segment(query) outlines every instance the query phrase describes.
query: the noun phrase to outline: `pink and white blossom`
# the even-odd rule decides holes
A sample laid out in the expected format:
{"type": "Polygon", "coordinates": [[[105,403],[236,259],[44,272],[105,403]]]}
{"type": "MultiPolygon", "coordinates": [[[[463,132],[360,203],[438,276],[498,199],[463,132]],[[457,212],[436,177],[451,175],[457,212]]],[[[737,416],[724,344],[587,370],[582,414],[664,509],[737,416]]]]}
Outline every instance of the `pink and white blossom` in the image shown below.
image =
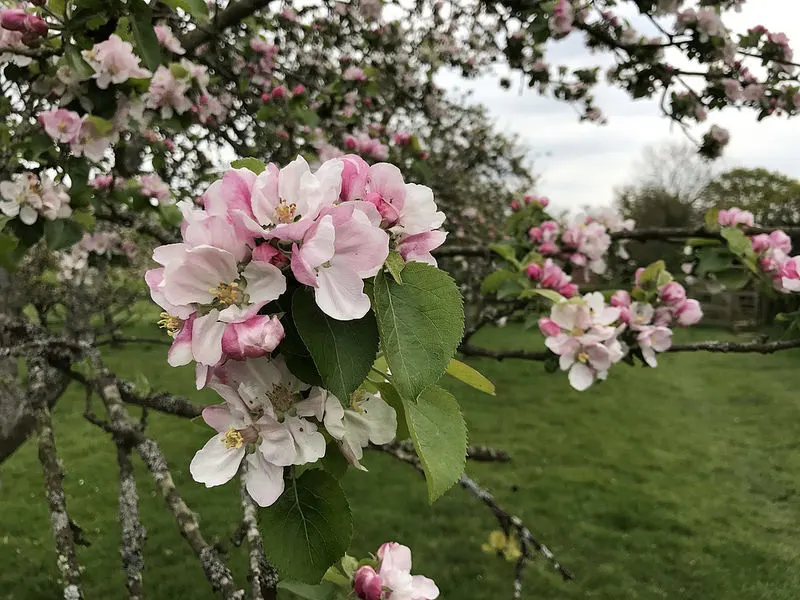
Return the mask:
{"type": "Polygon", "coordinates": [[[159,44],[166,49],[175,54],[180,55],[186,54],[179,40],[168,26],[164,25],[156,25],[154,28],[159,44]]]}
{"type": "Polygon", "coordinates": [[[38,119],[44,128],[46,133],[55,141],[61,143],[69,143],[77,136],[81,126],[81,117],[73,111],[62,109],[55,109],[38,114],[38,119]]]}
{"type": "Polygon", "coordinates": [[[116,34],[112,34],[108,40],[95,44],[91,49],[82,51],[83,57],[95,72],[93,76],[99,89],[106,89],[111,84],[120,84],[131,78],[145,78],[151,75],[149,71],[139,66],[140,60],[134,53],[132,44],[124,41],[116,34]]]}

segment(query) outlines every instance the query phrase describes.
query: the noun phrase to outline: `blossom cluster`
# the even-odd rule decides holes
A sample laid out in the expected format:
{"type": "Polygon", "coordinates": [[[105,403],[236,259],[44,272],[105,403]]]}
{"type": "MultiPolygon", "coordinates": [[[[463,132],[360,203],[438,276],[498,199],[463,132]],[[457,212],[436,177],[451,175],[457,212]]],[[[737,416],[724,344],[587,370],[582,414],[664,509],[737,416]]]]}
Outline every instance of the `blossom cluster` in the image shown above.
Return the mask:
{"type": "MultiPolygon", "coordinates": [[[[140,66],[140,59],[134,52],[132,44],[113,34],[108,39],[81,53],[91,71],[83,74],[66,62],[59,66],[55,77],[43,79],[37,83],[45,91],[58,98],[62,107],[78,98],[86,113],[82,115],[73,110],[57,107],[39,113],[38,118],[48,136],[58,143],[68,144],[70,153],[75,156],[85,156],[95,162],[102,160],[110,147],[119,140],[120,134],[131,129],[139,132],[152,143],[159,137],[148,126],[154,115],[151,111],[156,111],[161,118],[167,119],[175,115],[192,114],[201,124],[217,124],[225,119],[232,99],[224,94],[217,97],[208,92],[210,76],[206,67],[197,65],[186,59],[158,67],[154,74],[140,66]],[[90,114],[95,107],[86,96],[89,79],[102,91],[114,86],[116,112],[109,120],[90,114]],[[129,81],[148,78],[147,91],[142,94],[136,86],[119,87],[129,81]]],[[[175,54],[184,54],[175,35],[166,26],[156,26],[156,32],[161,44],[175,54]]],[[[170,147],[171,141],[165,140],[163,145],[170,147]]]]}
{"type": "Polygon", "coordinates": [[[404,182],[399,169],[387,163],[368,165],[359,157],[350,155],[324,162],[314,173],[301,156],[282,169],[271,163],[259,176],[246,169],[230,170],[207,190],[201,201],[203,209],[183,201],[179,205],[183,214],[182,242],[157,248],[152,257],[162,266],[145,274],[153,299],[165,310],[164,325],[175,337],[168,361],[174,366],[198,362],[198,386],[202,386],[209,368],[229,358],[261,357],[273,351],[284,336],[279,318],[259,313],[268,304],[278,299],[287,290],[287,276],[312,289],[319,308],[333,319],[347,320],[363,318],[371,306],[363,282],[379,272],[392,248],[405,260],[435,263],[430,251],[442,244],[447,234],[439,229],[445,218],[437,209],[430,188],[404,182]]]}
{"type": "Polygon", "coordinates": [[[32,172],[13,173],[10,180],[0,181],[0,212],[4,215],[11,218],[17,218],[26,225],[33,225],[40,216],[48,220],[64,219],[71,216],[70,198],[66,190],[61,184],[57,184],[44,173],[38,175],[32,172]]]}
{"type": "Polygon", "coordinates": [[[111,260],[117,256],[131,262],[135,257],[137,246],[135,242],[123,239],[117,232],[111,231],[103,232],[85,233],[80,241],[65,251],[59,252],[57,256],[58,266],[57,279],[62,282],[79,283],[91,283],[95,278],[98,270],[93,265],[95,258],[111,260]]]}
{"type": "Polygon", "coordinates": [[[360,469],[363,450],[369,443],[384,444],[393,440],[396,434],[397,418],[394,409],[378,396],[357,390],[343,407],[340,400],[324,389],[307,385],[291,374],[282,357],[249,358],[243,361],[229,361],[211,370],[209,385],[224,399],[223,403],[206,407],[202,414],[204,421],[217,432],[195,455],[190,464],[190,473],[195,480],[209,487],[225,484],[238,473],[242,463],[246,462],[244,480],[249,494],[261,506],[271,506],[284,491],[284,468],[313,463],[325,456],[327,443],[323,430],[332,438],[346,459],[360,469]]]}
{"type": "Polygon", "coordinates": [[[378,565],[377,571],[372,565],[362,565],[353,575],[353,590],[356,596],[362,600],[433,600],[437,598],[440,592],[433,580],[420,575],[411,575],[412,562],[410,549],[396,542],[389,542],[382,544],[377,553],[378,565]]]}
{"type": "MultiPolygon", "coordinates": [[[[765,233],[749,236],[751,247],[757,258],[757,263],[761,269],[771,280],[775,290],[782,293],[800,292],[800,255],[791,256],[792,248],[792,238],[779,228],[767,234],[765,233]]],[[[755,227],[755,219],[752,212],[735,208],[720,210],[718,216],[718,224],[723,227],[736,227],[740,225],[747,227],[755,227]]]]}
{"type": "Polygon", "coordinates": [[[608,305],[600,291],[553,304],[549,317],[539,318],[539,329],[546,337],[546,347],[559,357],[559,369],[568,372],[569,383],[577,390],[584,391],[596,381],[607,379],[609,368],[636,350],[644,362],[651,367],[657,367],[656,353],[663,352],[671,347],[672,334],[671,325],[688,326],[698,323],[702,317],[702,311],[697,300],[688,298],[682,285],[668,278],[661,286],[639,280],[646,273],[646,269],[638,269],[636,276],[636,286],[631,294],[623,290],[615,292],[608,305]]]}
{"type": "MultiPolygon", "coordinates": [[[[0,47],[12,49],[25,47],[36,43],[49,32],[49,27],[47,23],[42,17],[29,12],[21,5],[15,8],[0,8],[0,47]]],[[[30,58],[17,55],[18,59],[14,61],[20,66],[24,66],[30,62],[30,58]]],[[[0,62],[5,59],[0,56],[0,62]]]]}

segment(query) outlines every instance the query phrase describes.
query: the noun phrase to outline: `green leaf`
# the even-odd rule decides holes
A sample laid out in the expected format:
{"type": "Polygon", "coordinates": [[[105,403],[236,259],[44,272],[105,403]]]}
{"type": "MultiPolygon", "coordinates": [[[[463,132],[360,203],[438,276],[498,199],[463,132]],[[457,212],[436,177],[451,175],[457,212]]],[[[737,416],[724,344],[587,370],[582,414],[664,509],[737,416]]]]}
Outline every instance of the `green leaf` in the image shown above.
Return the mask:
{"type": "Polygon", "coordinates": [[[527,298],[537,296],[541,296],[556,304],[566,300],[564,296],[553,290],[541,288],[536,288],[532,289],[527,289],[520,293],[520,298],[527,298]]]}
{"type": "Polygon", "coordinates": [[[374,315],[370,310],[365,317],[358,320],[342,321],[331,318],[320,310],[316,303],[311,289],[301,288],[294,293],[292,303],[292,312],[293,320],[299,334],[310,354],[326,388],[345,403],[349,401],[350,395],[365,379],[375,359],[378,349],[378,332],[374,315]]]}
{"type": "Polygon", "coordinates": [[[263,172],[266,167],[264,162],[255,158],[249,157],[240,159],[231,162],[231,167],[236,169],[243,168],[248,169],[256,174],[263,172]]]}
{"type": "Polygon", "coordinates": [[[740,256],[742,256],[752,252],[752,248],[750,240],[740,229],[733,227],[726,227],[721,230],[721,234],[728,244],[728,246],[732,252],[740,256]]]}
{"type": "Polygon", "coordinates": [[[412,402],[403,398],[406,419],[417,454],[421,460],[427,481],[429,502],[432,503],[457,482],[464,470],[467,442],[467,429],[458,404],[452,394],[437,386],[433,386],[424,391],[420,396],[418,402],[412,402]]]}
{"type": "Polygon", "coordinates": [[[55,220],[46,220],[44,224],[44,234],[46,243],[49,249],[54,251],[63,249],[71,246],[80,241],[83,235],[83,230],[79,224],[73,220],[63,219],[57,219],[55,220]]]}
{"type": "Polygon", "coordinates": [[[400,284],[402,283],[401,272],[405,266],[405,262],[399,252],[391,250],[385,262],[385,266],[392,276],[396,283],[400,284]]]}
{"type": "Polygon", "coordinates": [[[16,255],[14,251],[17,249],[18,241],[15,237],[4,233],[0,233],[0,267],[7,269],[12,270],[16,267],[16,255]]]}
{"type": "Polygon", "coordinates": [[[478,390],[491,395],[495,395],[495,387],[493,383],[476,370],[468,365],[455,359],[451,359],[446,370],[447,374],[478,390]]]}
{"type": "Polygon", "coordinates": [[[66,49],[64,55],[64,59],[71,71],[81,79],[85,79],[90,77],[93,75],[94,71],[90,65],[84,60],[77,47],[69,45],[66,49]]]}
{"type": "Polygon", "coordinates": [[[405,409],[401,397],[391,384],[387,383],[374,384],[379,390],[381,398],[395,410],[397,418],[396,440],[402,440],[407,439],[411,436],[405,416],[405,409]]]}
{"type": "Polygon", "coordinates": [[[665,270],[665,264],[662,259],[651,264],[643,271],[639,277],[639,287],[646,290],[648,289],[657,287],[658,281],[660,276],[665,270]]]}
{"type": "Polygon", "coordinates": [[[480,290],[482,294],[486,294],[497,291],[501,284],[508,279],[517,279],[521,276],[519,273],[504,269],[502,269],[491,273],[482,281],[480,290]]]}
{"type": "Polygon", "coordinates": [[[323,470],[315,469],[287,482],[287,488],[275,504],[260,513],[260,523],[265,539],[269,540],[266,551],[271,562],[276,565],[283,579],[315,584],[319,583],[329,567],[343,556],[350,542],[352,531],[352,517],[348,501],[337,480],[323,470]]]}
{"type": "Polygon", "coordinates": [[[690,238],[686,240],[686,245],[693,247],[718,246],[720,245],[720,241],[716,239],[706,238],[690,238]]]}
{"type": "Polygon", "coordinates": [[[519,262],[516,258],[516,253],[515,248],[511,246],[506,244],[494,244],[489,246],[489,249],[497,254],[504,259],[518,267],[520,266],[519,262]]]}
{"type": "Polygon", "coordinates": [[[166,225],[177,226],[182,222],[183,217],[176,205],[160,205],[158,208],[162,220],[166,225]]]}
{"type": "Polygon", "coordinates": [[[718,221],[720,212],[718,208],[712,208],[705,214],[704,219],[705,227],[709,232],[718,231],[720,226],[718,221]]]}
{"type": "Polygon", "coordinates": [[[48,9],[57,15],[64,15],[65,13],[66,0],[48,0],[47,5],[48,9]]]}
{"type": "Polygon", "coordinates": [[[331,475],[338,480],[345,475],[349,468],[350,464],[341,451],[335,441],[330,441],[327,445],[325,455],[319,462],[322,468],[331,475]]]}
{"type": "Polygon", "coordinates": [[[443,271],[424,263],[407,263],[402,273],[403,283],[399,284],[381,272],[375,277],[373,306],[376,313],[382,348],[392,373],[392,379],[397,389],[404,398],[415,400],[425,388],[433,384],[441,377],[463,336],[464,316],[461,295],[453,279],[443,271]]]}
{"type": "Polygon", "coordinates": [[[699,258],[696,270],[697,275],[703,276],[709,273],[713,273],[726,270],[734,265],[733,260],[727,249],[719,248],[705,248],[697,252],[699,258]]]}
{"type": "Polygon", "coordinates": [[[318,585],[312,585],[291,581],[280,581],[277,586],[279,590],[284,590],[296,597],[306,600],[333,600],[337,587],[331,583],[327,582],[323,582],[318,585]]]}
{"type": "Polygon", "coordinates": [[[0,232],[3,232],[2,231],[5,226],[11,219],[12,218],[6,215],[0,215],[0,232]]]}
{"type": "Polygon", "coordinates": [[[749,282],[751,278],[751,273],[747,270],[738,266],[727,270],[715,273],[715,280],[730,290],[739,290],[744,288],[749,282]]]}
{"type": "Polygon", "coordinates": [[[46,133],[42,133],[31,136],[27,141],[26,156],[33,160],[38,160],[41,155],[48,150],[54,147],[54,142],[46,133]]]}
{"type": "Polygon", "coordinates": [[[162,59],[161,50],[153,25],[153,17],[151,7],[143,0],[129,0],[128,5],[130,9],[130,22],[133,35],[138,53],[142,57],[144,64],[149,70],[154,72],[161,63],[162,59]]]}
{"type": "Polygon", "coordinates": [[[280,349],[281,355],[285,358],[287,366],[292,374],[305,383],[312,385],[323,386],[322,379],[318,372],[311,356],[299,335],[292,319],[292,315],[288,313],[281,319],[284,329],[284,338],[280,345],[280,349]]]}
{"type": "Polygon", "coordinates": [[[94,127],[98,135],[102,137],[111,134],[113,130],[113,123],[106,119],[93,115],[89,115],[86,117],[86,121],[90,122],[94,127]]]}

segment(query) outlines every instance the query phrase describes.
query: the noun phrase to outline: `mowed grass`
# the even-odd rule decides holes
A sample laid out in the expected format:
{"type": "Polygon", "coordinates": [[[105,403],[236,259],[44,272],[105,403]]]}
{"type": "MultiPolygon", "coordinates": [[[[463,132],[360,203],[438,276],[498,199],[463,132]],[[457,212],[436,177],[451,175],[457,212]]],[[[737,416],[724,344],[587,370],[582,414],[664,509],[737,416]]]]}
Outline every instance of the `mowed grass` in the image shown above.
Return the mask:
{"type": "MultiPolygon", "coordinates": [[[[497,397],[485,396],[455,381],[446,383],[463,404],[472,442],[505,448],[514,456],[511,464],[469,464],[468,473],[491,490],[505,507],[520,516],[578,578],[566,583],[541,559],[526,571],[524,598],[796,600],[800,594],[800,352],[789,351],[772,356],[689,354],[664,355],[657,370],[616,365],[609,381],[581,394],[570,390],[563,374],[547,375],[541,364],[479,359],[469,361],[497,384],[497,397]]],[[[496,524],[487,510],[458,487],[429,507],[423,481],[412,469],[385,455],[370,455],[366,461],[370,473],[350,472],[345,479],[357,528],[351,552],[362,556],[387,540],[398,540],[413,547],[416,571],[435,578],[445,599],[510,598],[513,566],[479,549],[496,524]]],[[[92,546],[79,548],[87,598],[125,598],[118,551],[116,462],[112,442],[82,418],[84,395],[74,387],[55,408],[57,440],[66,471],[69,509],[92,546]]],[[[28,443],[0,468],[0,598],[21,600],[61,597],[35,444],[28,443]]],[[[162,446],[184,499],[199,514],[206,538],[220,542],[241,582],[245,581],[244,553],[229,542],[239,522],[238,485],[208,490],[190,480],[187,465],[211,431],[202,424],[150,413],[148,429],[162,446]]],[[[138,460],[142,518],[147,530],[145,583],[150,600],[213,598],[200,569],[138,460]]],[[[142,346],[108,352],[108,362],[127,378],[143,372],[155,388],[186,394],[201,402],[214,402],[213,393],[194,392],[191,370],[167,367],[164,346],[142,346]]],[[[492,347],[532,347],[538,337],[515,327],[483,331],[476,341],[492,347]]],[[[702,328],[682,338],[696,340],[730,335],[702,328]]]]}

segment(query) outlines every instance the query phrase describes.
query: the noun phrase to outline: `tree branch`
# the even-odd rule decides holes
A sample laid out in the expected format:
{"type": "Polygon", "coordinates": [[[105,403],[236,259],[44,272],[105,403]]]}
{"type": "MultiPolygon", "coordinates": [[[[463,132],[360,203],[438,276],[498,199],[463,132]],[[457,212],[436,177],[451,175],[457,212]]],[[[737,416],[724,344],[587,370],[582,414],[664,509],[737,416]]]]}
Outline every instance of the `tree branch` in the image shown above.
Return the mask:
{"type": "Polygon", "coordinates": [[[268,5],[271,0],[240,0],[232,2],[221,12],[216,15],[212,27],[197,25],[196,29],[186,34],[181,41],[183,47],[188,54],[204,43],[209,41],[226,29],[239,23],[249,16],[268,5]]]}
{"type": "Polygon", "coordinates": [[[121,530],[121,538],[120,553],[124,570],[126,575],[126,586],[130,600],[144,600],[142,577],[142,571],[144,567],[143,548],[143,543],[146,537],[146,532],[140,521],[138,503],[138,497],[133,466],[130,456],[131,449],[130,445],[121,441],[117,441],[117,458],[119,466],[119,518],[121,530]]]}
{"type": "Polygon", "coordinates": [[[231,572],[212,547],[203,538],[197,519],[178,493],[166,461],[156,442],[144,436],[137,423],[131,418],[123,404],[122,397],[116,383],[116,377],[107,370],[95,354],[90,358],[98,375],[91,380],[92,386],[99,394],[106,408],[109,421],[103,427],[114,435],[115,441],[123,441],[131,444],[138,452],[152,476],[162,496],[171,510],[181,533],[200,561],[206,576],[214,589],[220,592],[224,600],[243,600],[245,591],[237,589],[231,572]]]}
{"type": "Polygon", "coordinates": [[[263,544],[257,521],[257,509],[255,504],[247,491],[244,476],[246,468],[246,460],[242,465],[240,481],[241,485],[241,500],[243,515],[242,526],[247,539],[249,550],[249,573],[248,578],[252,587],[252,600],[275,600],[277,596],[278,572],[267,560],[263,550],[263,544]]]}
{"type": "Polygon", "coordinates": [[[81,600],[83,595],[80,583],[80,566],[76,557],[74,535],[67,510],[64,490],[62,484],[64,475],[59,463],[49,407],[38,387],[47,385],[47,379],[43,373],[45,368],[41,361],[31,361],[29,373],[32,383],[32,395],[39,400],[33,408],[39,440],[38,447],[38,456],[43,469],[46,494],[51,518],[51,523],[57,554],[57,565],[61,575],[64,587],[63,596],[65,600],[81,600]]]}
{"type": "MultiPolygon", "coordinates": [[[[546,558],[561,575],[565,581],[574,579],[574,575],[561,564],[547,546],[539,542],[524,524],[520,518],[504,510],[497,502],[488,490],[481,487],[465,474],[462,474],[458,482],[460,486],[466,490],[490,509],[503,529],[507,532],[513,532],[520,541],[524,559],[532,559],[535,553],[539,553],[546,558]]],[[[383,446],[375,446],[374,448],[389,454],[414,467],[419,473],[425,475],[418,457],[412,452],[406,451],[401,444],[388,444],[383,446]]],[[[515,598],[521,591],[521,576],[519,572],[514,584],[515,598]],[[520,591],[516,592],[518,585],[520,591]]],[[[518,569],[522,568],[519,564],[518,569]]]]}

